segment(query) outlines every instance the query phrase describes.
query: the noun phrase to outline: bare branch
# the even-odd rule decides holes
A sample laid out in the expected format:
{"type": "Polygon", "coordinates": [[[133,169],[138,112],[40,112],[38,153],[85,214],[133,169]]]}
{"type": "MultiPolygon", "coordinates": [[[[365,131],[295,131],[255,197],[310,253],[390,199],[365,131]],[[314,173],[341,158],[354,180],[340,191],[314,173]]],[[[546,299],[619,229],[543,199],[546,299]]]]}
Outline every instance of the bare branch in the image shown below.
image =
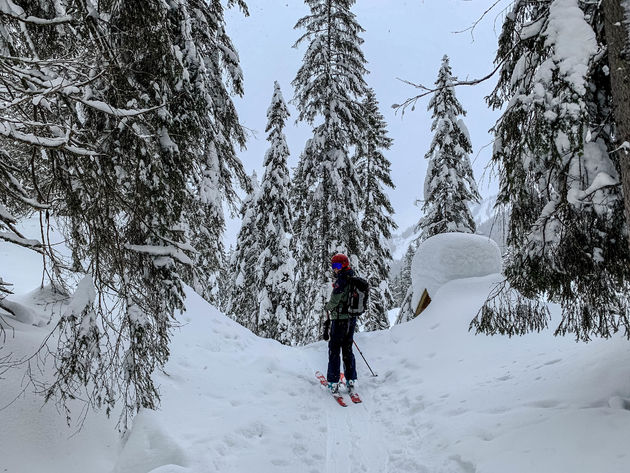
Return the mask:
{"type": "Polygon", "coordinates": [[[455,34],[460,34],[465,32],[470,31],[471,35],[474,41],[474,31],[478,24],[503,0],[496,0],[488,9],[486,9],[483,13],[472,25],[465,29],[452,32],[455,34]]]}
{"type": "Polygon", "coordinates": [[[392,107],[398,112],[399,110],[403,114],[410,105],[413,108],[418,100],[428,95],[439,91],[447,87],[468,86],[476,85],[490,79],[503,65],[504,61],[500,61],[490,73],[478,79],[463,81],[457,81],[447,86],[429,88],[421,84],[416,84],[407,80],[397,79],[403,82],[425,91],[415,96],[407,99],[400,104],[393,104],[392,107]]]}

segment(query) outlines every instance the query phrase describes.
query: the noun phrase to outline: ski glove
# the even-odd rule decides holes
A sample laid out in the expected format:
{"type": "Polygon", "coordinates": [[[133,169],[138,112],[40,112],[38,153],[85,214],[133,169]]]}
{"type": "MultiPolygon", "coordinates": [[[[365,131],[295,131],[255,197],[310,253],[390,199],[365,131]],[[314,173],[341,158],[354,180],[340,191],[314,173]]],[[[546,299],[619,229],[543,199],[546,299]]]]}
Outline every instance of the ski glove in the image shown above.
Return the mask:
{"type": "Polygon", "coordinates": [[[329,339],[330,320],[331,319],[327,319],[324,323],[323,340],[328,341],[329,339]]]}

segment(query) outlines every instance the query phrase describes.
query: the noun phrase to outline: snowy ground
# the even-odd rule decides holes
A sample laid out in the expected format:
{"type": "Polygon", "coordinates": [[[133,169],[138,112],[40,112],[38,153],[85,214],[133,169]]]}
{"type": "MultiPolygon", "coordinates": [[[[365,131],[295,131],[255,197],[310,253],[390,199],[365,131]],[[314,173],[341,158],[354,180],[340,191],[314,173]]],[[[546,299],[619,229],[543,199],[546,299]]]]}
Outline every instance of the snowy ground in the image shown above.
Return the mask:
{"type": "MultiPolygon", "coordinates": [[[[471,335],[466,328],[498,275],[450,281],[437,292],[430,307],[418,318],[388,331],[357,335],[356,341],[378,376],[373,378],[358,354],[359,390],[365,403],[342,408],[318,385],[313,372],[326,366],[326,347],[323,342],[295,349],[257,337],[230,320],[193,293],[188,292],[187,310],[174,337],[172,355],[165,374],[158,374],[163,399],[161,411],[139,413],[128,436],[120,440],[114,429],[115,421],[90,413],[81,431],[65,427],[65,420],[52,404],[46,405],[29,390],[19,396],[23,372],[4,373],[0,388],[0,411],[0,473],[172,473],[321,472],[521,473],[627,473],[630,469],[628,442],[630,435],[630,343],[620,338],[583,344],[543,333],[512,339],[471,335]]],[[[0,354],[28,354],[47,332],[45,328],[14,322],[15,332],[5,343],[0,354]]],[[[47,294],[18,297],[45,317],[47,294]]],[[[0,247],[2,262],[17,256],[0,247]]]]}

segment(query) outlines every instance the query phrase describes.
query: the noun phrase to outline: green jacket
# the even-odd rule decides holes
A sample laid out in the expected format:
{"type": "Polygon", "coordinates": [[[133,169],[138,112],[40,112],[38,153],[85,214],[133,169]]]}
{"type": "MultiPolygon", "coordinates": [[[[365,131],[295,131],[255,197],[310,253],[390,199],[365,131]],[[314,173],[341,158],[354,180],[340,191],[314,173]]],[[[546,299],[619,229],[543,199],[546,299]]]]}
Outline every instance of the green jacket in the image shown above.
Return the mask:
{"type": "Polygon", "coordinates": [[[354,271],[348,268],[337,275],[337,279],[333,285],[333,290],[329,299],[324,308],[329,312],[331,320],[343,320],[351,317],[347,311],[348,291],[349,287],[348,282],[348,278],[354,276],[354,271]]]}

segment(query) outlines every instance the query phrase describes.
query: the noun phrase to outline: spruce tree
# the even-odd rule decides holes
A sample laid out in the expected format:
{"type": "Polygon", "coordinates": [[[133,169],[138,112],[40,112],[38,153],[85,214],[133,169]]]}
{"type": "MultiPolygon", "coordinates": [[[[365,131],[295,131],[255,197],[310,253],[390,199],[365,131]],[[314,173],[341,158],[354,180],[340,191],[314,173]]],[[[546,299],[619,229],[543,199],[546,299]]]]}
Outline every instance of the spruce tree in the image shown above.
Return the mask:
{"type": "Polygon", "coordinates": [[[413,258],[418,245],[417,240],[414,240],[409,246],[405,254],[403,261],[403,265],[400,276],[400,310],[395,324],[399,324],[405,322],[413,318],[415,313],[415,307],[411,307],[411,299],[413,295],[412,279],[411,275],[413,258]]]}
{"type": "Polygon", "coordinates": [[[363,104],[364,121],[362,138],[358,144],[354,162],[359,181],[359,186],[362,235],[361,263],[362,274],[370,284],[369,308],[362,317],[365,329],[369,331],[389,328],[387,310],[392,306],[393,298],[389,286],[388,278],[392,257],[387,242],[391,237],[393,229],[398,228],[391,217],[394,210],[384,189],[385,187],[394,188],[390,173],[390,163],[382,152],[391,148],[393,140],[387,136],[386,122],[380,112],[374,91],[368,88],[363,104]]]}
{"type": "Polygon", "coordinates": [[[429,160],[424,188],[423,216],[418,225],[418,230],[422,231],[420,238],[424,240],[439,233],[454,232],[475,233],[475,224],[468,204],[480,201],[470,162],[469,155],[472,151],[468,130],[460,117],[467,114],[456,97],[453,84],[456,79],[452,74],[448,56],[444,55],[435,85],[437,90],[427,106],[432,112],[433,121],[431,129],[435,134],[425,158],[429,160]]]}
{"type": "Polygon", "coordinates": [[[488,102],[495,108],[506,107],[494,130],[496,138],[492,159],[499,172],[500,182],[499,204],[511,209],[507,240],[509,247],[505,271],[507,281],[493,292],[472,324],[487,333],[521,333],[546,326],[548,318],[546,306],[540,302],[544,296],[561,305],[563,317],[556,334],[574,333],[578,340],[588,340],[593,336],[608,337],[623,328],[630,337],[628,293],[630,253],[624,242],[628,227],[624,217],[623,195],[619,181],[620,155],[612,152],[615,126],[611,109],[614,105],[609,78],[601,4],[572,0],[556,0],[545,2],[517,2],[504,21],[496,60],[502,64],[499,81],[488,102]]]}
{"type": "MultiPolygon", "coordinates": [[[[46,390],[47,398],[64,401],[81,396],[94,406],[110,410],[118,399],[123,401],[122,428],[137,409],[156,407],[160,396],[151,374],[168,360],[170,334],[176,312],[184,308],[183,284],[200,255],[208,258],[208,270],[214,269],[223,220],[221,203],[234,201],[234,177],[247,187],[247,179],[232,147],[245,141],[225,82],[229,82],[237,94],[242,91],[242,79],[236,54],[226,33],[221,2],[189,0],[169,4],[156,0],[141,2],[101,2],[97,5],[67,0],[40,0],[12,8],[1,31],[2,65],[2,103],[17,102],[4,110],[0,120],[2,148],[12,151],[7,170],[22,179],[24,194],[17,187],[2,196],[1,205],[25,213],[34,209],[58,219],[66,234],[66,242],[72,252],[72,264],[53,264],[50,274],[63,282],[70,274],[80,279],[74,300],[57,324],[59,347],[54,352],[56,376],[46,390]],[[207,223],[210,232],[200,232],[202,242],[196,238],[197,222],[207,223]]],[[[35,245],[55,263],[53,248],[45,241],[35,245]]],[[[11,179],[2,173],[0,185],[6,189],[11,179]]]]}
{"type": "Polygon", "coordinates": [[[298,119],[314,125],[313,136],[307,143],[299,161],[295,175],[292,202],[296,212],[294,225],[296,258],[299,263],[297,279],[298,309],[304,324],[298,328],[301,343],[311,341],[318,336],[323,314],[323,305],[329,294],[329,261],[334,253],[343,252],[356,261],[360,253],[361,229],[358,221],[359,201],[357,177],[349,153],[349,147],[357,141],[360,135],[361,112],[360,101],[366,90],[364,78],[366,61],[360,48],[362,41],[358,34],[363,31],[350,9],[355,0],[305,0],[312,12],[298,21],[295,27],[307,29],[294,45],[308,43],[303,62],[293,82],[295,89],[294,101],[299,112],[298,119]]]}
{"type": "Polygon", "coordinates": [[[290,249],[290,239],[292,231],[291,210],[289,199],[290,179],[287,163],[289,151],[283,131],[289,113],[281,93],[279,84],[275,81],[272,101],[267,113],[268,121],[266,129],[270,146],[265,155],[265,170],[253,209],[256,221],[257,248],[261,249],[256,265],[256,285],[258,307],[255,333],[261,336],[275,339],[285,344],[290,344],[293,338],[290,329],[295,314],[294,305],[294,273],[296,264],[290,249]]]}
{"type": "Polygon", "coordinates": [[[250,330],[255,331],[257,326],[257,319],[258,307],[257,300],[258,296],[257,275],[257,260],[263,249],[259,247],[259,237],[256,223],[257,217],[254,209],[258,195],[258,182],[255,172],[250,180],[254,185],[252,191],[243,202],[241,210],[242,220],[240,229],[237,238],[236,247],[231,255],[229,267],[233,269],[231,280],[230,295],[226,313],[237,322],[250,330]]]}

